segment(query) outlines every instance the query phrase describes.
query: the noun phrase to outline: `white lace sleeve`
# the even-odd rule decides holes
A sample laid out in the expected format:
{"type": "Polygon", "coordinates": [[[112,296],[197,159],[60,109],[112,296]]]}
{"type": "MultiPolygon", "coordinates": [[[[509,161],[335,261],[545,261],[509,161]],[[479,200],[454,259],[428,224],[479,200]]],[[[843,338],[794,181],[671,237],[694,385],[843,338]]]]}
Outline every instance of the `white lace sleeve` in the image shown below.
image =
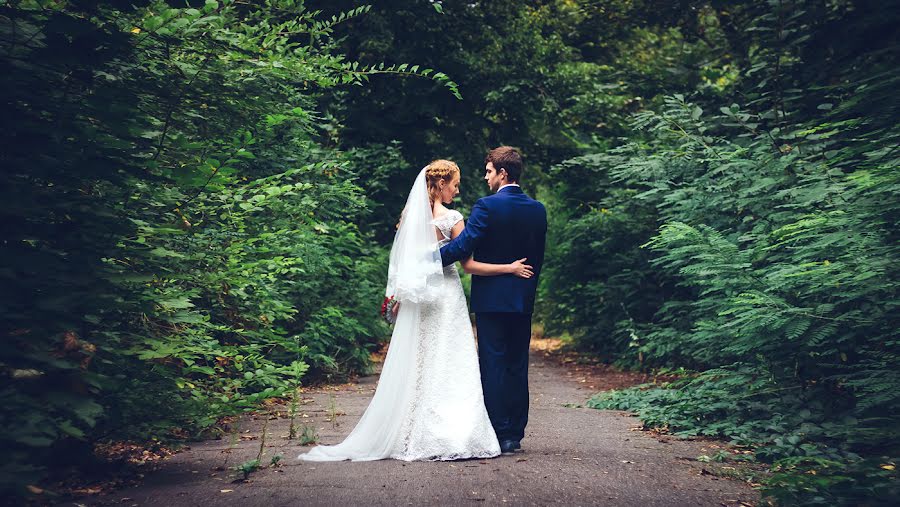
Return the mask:
{"type": "Polygon", "coordinates": [[[440,243],[442,246],[451,240],[453,227],[459,222],[463,220],[462,214],[456,210],[448,210],[448,212],[439,218],[433,220],[434,225],[439,229],[444,238],[440,243]]]}
{"type": "Polygon", "coordinates": [[[457,210],[453,209],[449,210],[447,220],[450,229],[452,229],[456,224],[464,219],[462,214],[457,210]]]}

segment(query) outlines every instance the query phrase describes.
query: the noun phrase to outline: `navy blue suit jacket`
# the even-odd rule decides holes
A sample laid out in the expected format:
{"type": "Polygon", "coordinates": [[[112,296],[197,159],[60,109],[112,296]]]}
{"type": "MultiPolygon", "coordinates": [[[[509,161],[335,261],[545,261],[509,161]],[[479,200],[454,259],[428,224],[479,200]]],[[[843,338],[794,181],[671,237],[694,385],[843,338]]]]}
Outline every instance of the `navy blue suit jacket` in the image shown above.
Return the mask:
{"type": "Polygon", "coordinates": [[[534,276],[528,279],[520,278],[512,274],[493,276],[472,276],[471,293],[471,310],[476,313],[491,312],[520,313],[533,314],[535,294],[544,257],[547,218],[544,204],[529,197],[517,186],[508,186],[492,195],[481,198],[475,204],[463,232],[455,239],[441,249],[442,262],[446,266],[474,255],[476,261],[494,264],[506,264],[527,257],[526,263],[534,267],[534,276]]]}

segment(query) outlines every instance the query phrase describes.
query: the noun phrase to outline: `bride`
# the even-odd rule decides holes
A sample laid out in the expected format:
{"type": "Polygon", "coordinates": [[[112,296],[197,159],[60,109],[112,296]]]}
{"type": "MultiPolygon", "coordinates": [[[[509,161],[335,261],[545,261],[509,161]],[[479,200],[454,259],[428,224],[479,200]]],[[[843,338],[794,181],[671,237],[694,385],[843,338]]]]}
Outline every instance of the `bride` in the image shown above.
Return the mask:
{"type": "MultiPolygon", "coordinates": [[[[459,194],[460,172],[456,163],[437,159],[421,170],[412,186],[391,250],[386,295],[395,297],[400,303],[389,348],[374,396],[355,428],[340,444],[316,447],[297,458],[306,461],[375,460],[389,458],[404,460],[448,460],[492,457],[500,454],[499,444],[484,405],[477,354],[467,305],[456,266],[442,267],[439,248],[463,231],[462,214],[444,207],[459,194]]],[[[481,263],[470,258],[461,264],[467,272],[483,276],[510,274],[528,279],[534,274],[523,258],[511,264],[498,265],[481,263]]]]}

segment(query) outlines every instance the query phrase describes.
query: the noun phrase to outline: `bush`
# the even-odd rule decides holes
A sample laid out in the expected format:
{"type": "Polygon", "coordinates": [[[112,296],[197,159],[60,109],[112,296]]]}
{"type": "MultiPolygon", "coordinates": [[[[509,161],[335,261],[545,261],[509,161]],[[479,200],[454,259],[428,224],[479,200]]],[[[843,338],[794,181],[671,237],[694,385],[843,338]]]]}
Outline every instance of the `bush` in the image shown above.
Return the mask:
{"type": "MultiPolygon", "coordinates": [[[[335,126],[314,111],[324,91],[345,84],[365,82],[374,72],[426,76],[413,67],[362,67],[337,53],[331,37],[334,25],[367,12],[367,6],[321,20],[296,0],[170,2],[141,0],[134,2],[17,2],[0,5],[4,100],[0,138],[5,147],[0,185],[6,234],[0,250],[4,341],[0,352],[2,445],[9,453],[2,466],[1,490],[19,496],[47,470],[90,461],[93,442],[113,438],[148,438],[201,433],[223,416],[255,408],[263,399],[291,392],[305,375],[340,376],[368,367],[369,351],[388,331],[376,317],[384,284],[385,248],[372,241],[369,202],[358,184],[360,168],[327,141],[335,126]]],[[[455,82],[431,70],[430,78],[457,94],[455,82]]]]}
{"type": "Polygon", "coordinates": [[[899,454],[894,430],[900,409],[897,336],[900,250],[896,225],[900,216],[897,141],[897,103],[888,91],[900,81],[894,45],[897,36],[864,37],[865,29],[878,33],[884,24],[846,4],[824,8],[811,1],[748,7],[741,22],[749,35],[745,66],[732,88],[738,100],[719,101],[699,89],[692,99],[682,94],[664,96],[656,111],[644,110],[633,117],[634,136],[619,146],[560,164],[559,173],[582,175],[559,187],[564,199],[573,194],[592,198],[568,218],[549,241],[559,245],[545,296],[549,324],[574,335],[578,345],[645,366],[693,368],[701,374],[663,389],[635,390],[594,400],[595,406],[636,409],[648,424],[682,433],[721,436],[755,448],[757,457],[772,463],[775,474],[766,491],[786,504],[846,504],[886,502],[896,490],[893,465],[899,454]],[[849,38],[833,44],[827,35],[838,27],[849,38]]]}

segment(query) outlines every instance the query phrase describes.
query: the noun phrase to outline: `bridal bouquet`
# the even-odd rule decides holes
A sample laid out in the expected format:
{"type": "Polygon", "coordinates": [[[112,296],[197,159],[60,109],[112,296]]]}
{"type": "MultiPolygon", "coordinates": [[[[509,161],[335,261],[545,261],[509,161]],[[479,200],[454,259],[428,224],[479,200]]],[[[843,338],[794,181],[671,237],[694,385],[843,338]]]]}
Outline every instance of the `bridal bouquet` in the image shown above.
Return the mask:
{"type": "Polygon", "coordinates": [[[381,307],[381,314],[385,321],[389,324],[394,324],[396,317],[394,311],[395,306],[399,304],[399,301],[395,300],[394,295],[389,297],[385,297],[381,307]]]}

